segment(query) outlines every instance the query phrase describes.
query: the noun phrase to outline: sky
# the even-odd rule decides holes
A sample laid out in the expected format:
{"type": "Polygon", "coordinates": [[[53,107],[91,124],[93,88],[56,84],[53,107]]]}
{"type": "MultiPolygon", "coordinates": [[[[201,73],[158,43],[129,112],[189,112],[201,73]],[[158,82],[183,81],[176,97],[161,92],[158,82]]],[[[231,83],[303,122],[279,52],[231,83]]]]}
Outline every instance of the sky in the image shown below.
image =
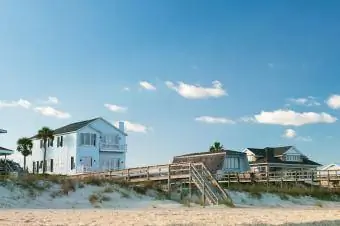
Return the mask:
{"type": "MultiPolygon", "coordinates": [[[[127,166],[168,163],[176,155],[194,152],[207,151],[214,141],[221,142],[226,149],[241,151],[248,147],[258,148],[270,146],[293,145],[313,160],[322,164],[326,164],[340,161],[340,67],[340,26],[339,1],[266,1],[184,0],[161,1],[155,0],[51,1],[35,0],[29,1],[5,0],[0,2],[0,127],[9,133],[0,135],[0,146],[15,150],[17,138],[33,136],[42,126],[55,128],[74,122],[99,117],[111,122],[125,121],[128,136],[127,166]]],[[[15,154],[13,158],[22,161],[22,156],[15,154]]]]}

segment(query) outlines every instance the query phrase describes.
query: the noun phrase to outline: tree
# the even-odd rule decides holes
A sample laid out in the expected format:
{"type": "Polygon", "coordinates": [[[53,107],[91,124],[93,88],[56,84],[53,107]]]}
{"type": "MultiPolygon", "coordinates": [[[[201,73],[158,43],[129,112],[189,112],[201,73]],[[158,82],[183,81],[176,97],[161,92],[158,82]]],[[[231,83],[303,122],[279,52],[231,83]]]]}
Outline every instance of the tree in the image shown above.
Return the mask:
{"type": "Polygon", "coordinates": [[[38,132],[38,136],[37,134],[38,139],[41,139],[43,143],[44,152],[43,163],[43,174],[45,174],[47,166],[46,162],[46,158],[47,144],[49,139],[52,143],[54,138],[53,132],[54,131],[47,127],[42,127],[38,132]]]}
{"type": "Polygon", "coordinates": [[[21,137],[23,138],[18,139],[17,144],[17,151],[21,153],[24,157],[24,172],[26,169],[26,157],[32,154],[32,150],[33,146],[32,140],[26,137],[21,137]]]}
{"type": "Polygon", "coordinates": [[[219,152],[223,151],[224,148],[223,145],[222,146],[220,142],[214,142],[214,143],[210,148],[210,152],[219,152]]]}

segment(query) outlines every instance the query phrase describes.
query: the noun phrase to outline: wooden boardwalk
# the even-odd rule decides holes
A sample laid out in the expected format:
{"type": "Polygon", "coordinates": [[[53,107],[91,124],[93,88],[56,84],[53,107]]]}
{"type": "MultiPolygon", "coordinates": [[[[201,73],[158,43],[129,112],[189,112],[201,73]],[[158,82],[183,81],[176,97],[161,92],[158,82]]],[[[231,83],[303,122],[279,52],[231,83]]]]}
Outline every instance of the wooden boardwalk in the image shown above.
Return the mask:
{"type": "MultiPolygon", "coordinates": [[[[326,171],[320,171],[316,170],[314,171],[289,171],[262,173],[232,173],[232,172],[214,176],[219,183],[258,183],[291,182],[303,182],[316,185],[330,186],[336,187],[340,185],[340,170],[326,171]]],[[[189,163],[182,164],[171,164],[155,165],[143,167],[138,167],[115,171],[100,172],[86,173],[72,176],[75,177],[81,177],[98,176],[108,178],[115,180],[125,180],[131,182],[156,181],[168,181],[169,184],[171,180],[178,180],[189,179],[190,175],[189,163]]]]}

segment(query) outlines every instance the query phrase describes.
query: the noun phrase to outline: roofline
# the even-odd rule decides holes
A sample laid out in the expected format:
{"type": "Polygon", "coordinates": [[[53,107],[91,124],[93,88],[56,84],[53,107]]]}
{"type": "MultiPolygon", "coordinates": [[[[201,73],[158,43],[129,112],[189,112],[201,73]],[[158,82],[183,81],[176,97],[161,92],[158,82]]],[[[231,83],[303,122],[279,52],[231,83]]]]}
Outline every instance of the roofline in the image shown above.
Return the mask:
{"type": "Polygon", "coordinates": [[[211,155],[220,154],[224,154],[224,155],[227,153],[223,152],[216,152],[212,153],[206,153],[191,155],[190,154],[178,156],[174,156],[174,158],[182,158],[195,157],[205,155],[211,155]]]}
{"type": "Polygon", "coordinates": [[[0,133],[7,133],[7,130],[1,129],[0,128],[0,133]]]}
{"type": "MultiPolygon", "coordinates": [[[[128,134],[118,128],[111,123],[104,119],[105,118],[99,117],[98,118],[94,120],[88,124],[86,126],[90,125],[96,121],[100,119],[104,121],[104,122],[108,124],[119,132],[126,136],[128,136],[128,134]]],[[[85,127],[85,126],[81,128],[77,130],[77,131],[85,127]]]]}
{"type": "MultiPolygon", "coordinates": [[[[53,133],[54,137],[56,135],[60,135],[76,133],[80,130],[86,127],[87,126],[91,125],[92,123],[100,119],[104,121],[104,122],[108,124],[116,130],[126,136],[128,136],[128,134],[123,131],[122,131],[118,128],[106,120],[101,117],[99,117],[94,119],[93,120],[93,121],[76,130],[68,132],[62,133],[53,133]]],[[[40,138],[34,137],[36,136],[38,135],[36,135],[34,136],[29,139],[33,140],[37,140],[40,138]]],[[[92,127],[91,128],[93,129],[97,131],[99,130],[97,130],[92,127]]]]}

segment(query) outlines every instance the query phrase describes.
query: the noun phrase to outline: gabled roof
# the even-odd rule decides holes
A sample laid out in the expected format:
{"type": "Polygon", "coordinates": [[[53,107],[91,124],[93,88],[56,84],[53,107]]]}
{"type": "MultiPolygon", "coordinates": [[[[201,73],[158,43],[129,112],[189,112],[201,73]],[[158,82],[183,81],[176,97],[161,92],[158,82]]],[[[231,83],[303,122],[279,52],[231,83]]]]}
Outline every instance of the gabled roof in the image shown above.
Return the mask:
{"type": "Polygon", "coordinates": [[[326,170],[332,167],[340,168],[340,164],[338,163],[333,163],[328,165],[327,165],[320,168],[320,170],[326,170]]]}
{"type": "MultiPolygon", "coordinates": [[[[99,117],[91,119],[88,120],[82,121],[81,121],[69,124],[61,127],[54,130],[54,135],[56,135],[61,134],[74,132],[82,128],[99,119],[101,119],[107,122],[107,121],[103,119],[99,117]]],[[[113,125],[112,126],[114,127],[119,131],[126,135],[125,133],[117,128],[113,125]]],[[[37,138],[38,136],[39,135],[34,135],[36,136],[31,137],[31,139],[37,138]]]]}
{"type": "Polygon", "coordinates": [[[261,149],[257,148],[246,148],[255,154],[257,156],[266,156],[266,152],[269,152],[275,156],[283,155],[283,154],[291,148],[293,147],[291,146],[283,146],[279,147],[266,147],[261,149]]]}

